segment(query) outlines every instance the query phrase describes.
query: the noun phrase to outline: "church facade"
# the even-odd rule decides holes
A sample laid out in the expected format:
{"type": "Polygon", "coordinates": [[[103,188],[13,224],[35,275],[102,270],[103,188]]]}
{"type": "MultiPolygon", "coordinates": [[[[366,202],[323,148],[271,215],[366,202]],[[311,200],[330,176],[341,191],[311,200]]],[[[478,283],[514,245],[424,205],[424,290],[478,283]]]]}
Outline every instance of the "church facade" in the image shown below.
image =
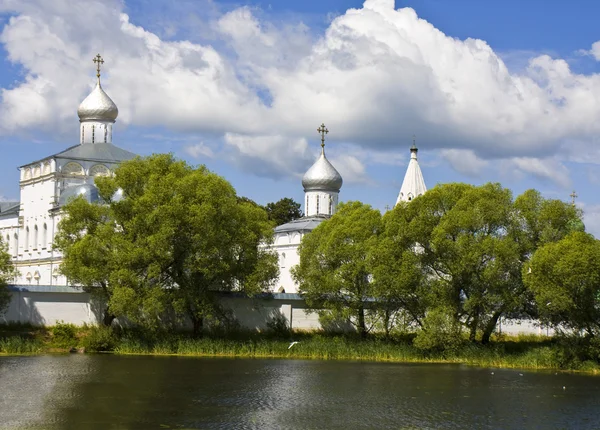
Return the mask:
{"type": "Polygon", "coordinates": [[[61,209],[71,198],[81,195],[91,203],[99,200],[98,191],[94,184],[95,177],[109,175],[120,162],[133,158],[136,155],[112,144],[113,127],[118,115],[118,108],[102,88],[100,80],[100,64],[104,62],[99,55],[94,60],[97,65],[97,81],[95,87],[79,106],[78,113],[80,123],[79,143],[61,152],[19,167],[20,177],[20,201],[4,202],[0,203],[0,234],[7,245],[18,273],[13,284],[27,286],[68,286],[68,281],[59,271],[62,256],[54,250],[52,245],[61,215],[61,209]]]}

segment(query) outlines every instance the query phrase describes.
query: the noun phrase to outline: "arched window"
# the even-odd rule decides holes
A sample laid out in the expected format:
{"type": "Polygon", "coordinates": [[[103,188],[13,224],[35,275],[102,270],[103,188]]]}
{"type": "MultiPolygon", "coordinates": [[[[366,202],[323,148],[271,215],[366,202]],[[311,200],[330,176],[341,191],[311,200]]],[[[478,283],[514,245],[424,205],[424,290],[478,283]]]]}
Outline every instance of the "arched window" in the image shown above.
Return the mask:
{"type": "Polygon", "coordinates": [[[286,255],[285,253],[282,253],[280,257],[280,267],[283,268],[285,267],[285,263],[286,255]]]}
{"type": "Polygon", "coordinates": [[[32,246],[35,251],[37,249],[39,245],[38,244],[38,230],[39,232],[38,228],[37,223],[34,227],[33,243],[32,246]]]}
{"type": "Polygon", "coordinates": [[[48,246],[48,242],[47,232],[48,230],[47,225],[45,222],[43,226],[42,239],[42,248],[47,248],[48,246]]]}
{"type": "Polygon", "coordinates": [[[332,210],[333,212],[333,198],[330,194],[329,199],[329,215],[333,215],[332,210]]]}
{"type": "Polygon", "coordinates": [[[97,165],[92,166],[90,170],[89,171],[89,175],[94,177],[99,176],[107,176],[111,175],[109,170],[106,166],[101,164],[97,164],[97,165]]]}
{"type": "Polygon", "coordinates": [[[13,255],[16,256],[18,255],[18,235],[16,232],[13,237],[13,255]]]}
{"type": "Polygon", "coordinates": [[[30,230],[29,232],[29,227],[26,227],[25,233],[25,237],[24,250],[26,250],[26,252],[29,248],[29,236],[30,230]]]}
{"type": "Polygon", "coordinates": [[[305,212],[308,213],[309,211],[309,197],[307,194],[306,199],[306,203],[305,212]]]}
{"type": "Polygon", "coordinates": [[[320,196],[317,195],[316,198],[316,214],[319,214],[319,208],[320,196]]]}
{"type": "Polygon", "coordinates": [[[62,172],[63,174],[74,175],[83,175],[84,173],[83,167],[78,163],[74,162],[69,162],[62,168],[62,172]]]}

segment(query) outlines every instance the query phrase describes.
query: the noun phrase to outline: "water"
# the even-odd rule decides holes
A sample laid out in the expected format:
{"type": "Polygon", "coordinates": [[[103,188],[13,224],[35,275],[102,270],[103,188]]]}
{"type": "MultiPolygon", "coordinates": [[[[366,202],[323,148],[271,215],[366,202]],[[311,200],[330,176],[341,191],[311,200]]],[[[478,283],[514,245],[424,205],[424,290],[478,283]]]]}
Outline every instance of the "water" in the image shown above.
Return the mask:
{"type": "Polygon", "coordinates": [[[416,365],[289,360],[216,359],[95,355],[70,355],[66,356],[0,357],[0,428],[73,429],[191,429],[404,429],[595,429],[600,428],[600,378],[591,376],[493,369],[482,369],[451,365],[416,365]]]}

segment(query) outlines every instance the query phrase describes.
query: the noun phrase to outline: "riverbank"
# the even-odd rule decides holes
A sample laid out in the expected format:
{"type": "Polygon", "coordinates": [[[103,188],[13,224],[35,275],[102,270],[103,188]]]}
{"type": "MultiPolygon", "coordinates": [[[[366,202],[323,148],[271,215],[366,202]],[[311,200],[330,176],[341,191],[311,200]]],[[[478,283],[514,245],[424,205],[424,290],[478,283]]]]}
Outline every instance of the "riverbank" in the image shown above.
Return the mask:
{"type": "Polygon", "coordinates": [[[537,369],[575,371],[600,374],[600,365],[597,361],[588,359],[587,355],[560,340],[538,336],[529,336],[497,338],[487,345],[468,343],[449,351],[425,351],[417,349],[406,336],[386,339],[375,336],[365,339],[347,335],[328,335],[321,333],[294,333],[284,338],[272,334],[238,333],[218,336],[208,335],[200,339],[195,339],[186,334],[151,334],[138,331],[125,331],[119,332],[100,327],[76,327],[65,323],[51,328],[23,326],[0,326],[0,355],[22,355],[75,352],[105,352],[122,355],[169,355],[211,357],[229,357],[340,360],[410,363],[454,363],[482,367],[537,369]]]}

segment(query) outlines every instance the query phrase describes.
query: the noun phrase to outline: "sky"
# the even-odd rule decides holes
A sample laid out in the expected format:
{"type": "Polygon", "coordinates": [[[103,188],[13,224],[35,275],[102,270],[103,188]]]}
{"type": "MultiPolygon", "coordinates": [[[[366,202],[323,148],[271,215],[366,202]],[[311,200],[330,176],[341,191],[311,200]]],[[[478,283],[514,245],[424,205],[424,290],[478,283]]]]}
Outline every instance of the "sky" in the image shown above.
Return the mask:
{"type": "Polygon", "coordinates": [[[61,151],[79,142],[77,107],[95,84],[93,57],[99,52],[104,59],[102,86],[120,109],[112,139],[116,145],[141,155],[170,152],[194,165],[202,164],[229,180],[240,194],[263,204],[288,196],[303,203],[302,176],[319,155],[318,126],[324,122],[328,129],[326,154],[345,179],[339,199],[362,201],[382,210],[395,203],[408,162],[413,135],[419,148],[419,160],[427,186],[457,181],[475,184],[498,181],[517,195],[532,187],[547,197],[569,201],[575,189],[588,231],[600,237],[600,57],[599,2],[582,0],[572,2],[539,0],[490,2],[427,0],[332,0],[223,2],[215,0],[78,0],[0,0],[0,200],[19,200],[18,166],[61,151]]]}

